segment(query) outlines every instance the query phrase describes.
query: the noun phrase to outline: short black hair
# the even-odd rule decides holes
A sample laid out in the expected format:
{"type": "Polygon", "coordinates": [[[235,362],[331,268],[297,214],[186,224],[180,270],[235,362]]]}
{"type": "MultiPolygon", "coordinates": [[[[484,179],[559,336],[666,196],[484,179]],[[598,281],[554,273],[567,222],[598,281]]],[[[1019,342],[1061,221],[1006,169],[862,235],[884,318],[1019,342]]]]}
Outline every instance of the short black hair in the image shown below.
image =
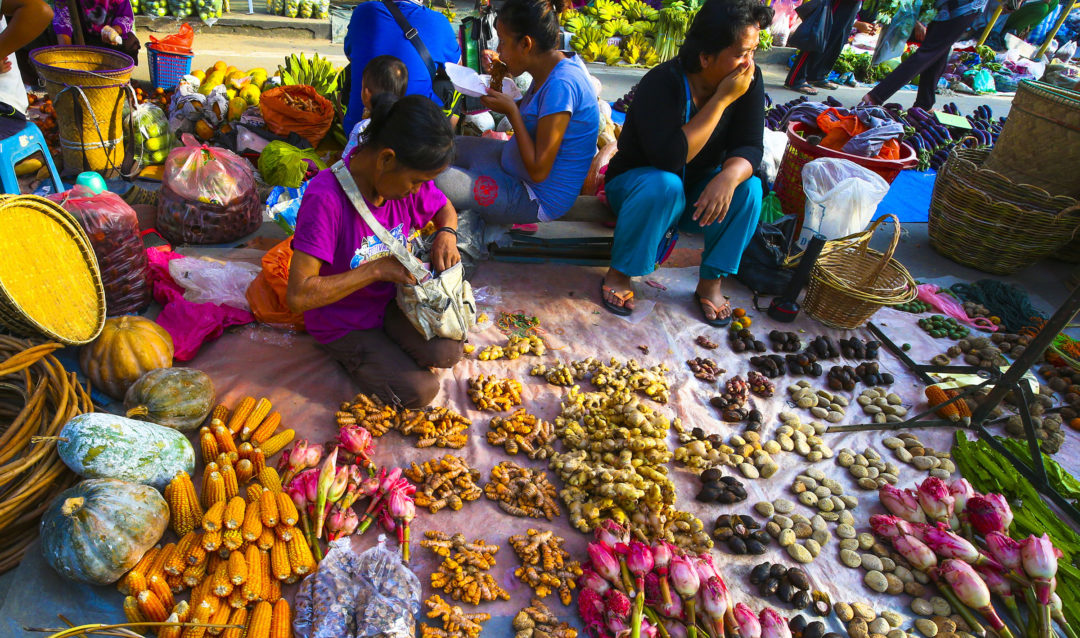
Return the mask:
{"type": "Polygon", "coordinates": [[[731,46],[746,28],[752,26],[762,29],[768,28],[771,24],[774,14],[773,9],[760,3],[759,0],[707,0],[697,14],[686,34],[684,42],[678,54],[678,58],[686,72],[695,73],[701,71],[700,54],[715,54],[731,46]]]}
{"type": "Polygon", "coordinates": [[[372,97],[371,122],[361,135],[361,148],[392,149],[398,161],[408,168],[420,171],[432,171],[444,168],[450,164],[455,154],[455,139],[447,117],[435,103],[425,96],[411,95],[400,98],[386,92],[376,94],[372,97]]]}
{"type": "Polygon", "coordinates": [[[390,93],[400,98],[405,95],[408,83],[408,71],[406,65],[399,59],[391,55],[381,55],[371,59],[365,67],[362,76],[363,89],[365,88],[373,95],[380,93],[390,93]]]}
{"type": "Polygon", "coordinates": [[[503,23],[505,27],[519,39],[528,36],[532,38],[540,52],[550,51],[558,46],[560,32],[559,15],[567,8],[568,0],[508,0],[498,9],[497,20],[503,23]]]}

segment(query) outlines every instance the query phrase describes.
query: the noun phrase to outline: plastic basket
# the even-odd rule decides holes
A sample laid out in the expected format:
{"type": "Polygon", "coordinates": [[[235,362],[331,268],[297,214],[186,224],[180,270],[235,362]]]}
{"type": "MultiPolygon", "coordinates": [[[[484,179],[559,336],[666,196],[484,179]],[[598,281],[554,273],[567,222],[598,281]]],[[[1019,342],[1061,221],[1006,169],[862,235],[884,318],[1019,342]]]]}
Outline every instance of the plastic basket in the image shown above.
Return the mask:
{"type": "Polygon", "coordinates": [[[175,88],[183,76],[189,74],[192,66],[193,54],[181,54],[156,50],[151,46],[147,47],[152,87],[169,90],[175,88]]]}

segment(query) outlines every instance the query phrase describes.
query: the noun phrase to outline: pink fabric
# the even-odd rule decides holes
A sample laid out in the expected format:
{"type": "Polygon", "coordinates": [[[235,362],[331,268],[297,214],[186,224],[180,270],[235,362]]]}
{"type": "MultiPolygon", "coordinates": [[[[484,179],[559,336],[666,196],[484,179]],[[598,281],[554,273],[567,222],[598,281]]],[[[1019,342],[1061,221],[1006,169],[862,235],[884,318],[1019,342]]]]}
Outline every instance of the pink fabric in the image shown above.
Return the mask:
{"type": "Polygon", "coordinates": [[[176,284],[169,273],[168,262],[183,256],[166,247],[154,247],[147,250],[154,299],[163,307],[155,321],[170,334],[174,343],[174,358],[179,361],[190,361],[198,352],[203,343],[219,338],[226,327],[254,322],[254,317],[250,312],[224,305],[209,303],[193,303],[183,298],[183,288],[176,284]]]}
{"type": "Polygon", "coordinates": [[[995,332],[1000,328],[984,317],[973,318],[968,317],[962,306],[953,296],[943,293],[939,294],[940,288],[933,284],[920,284],[918,288],[918,299],[927,303],[936,310],[955,319],[959,322],[980,330],[991,332],[995,332]]]}

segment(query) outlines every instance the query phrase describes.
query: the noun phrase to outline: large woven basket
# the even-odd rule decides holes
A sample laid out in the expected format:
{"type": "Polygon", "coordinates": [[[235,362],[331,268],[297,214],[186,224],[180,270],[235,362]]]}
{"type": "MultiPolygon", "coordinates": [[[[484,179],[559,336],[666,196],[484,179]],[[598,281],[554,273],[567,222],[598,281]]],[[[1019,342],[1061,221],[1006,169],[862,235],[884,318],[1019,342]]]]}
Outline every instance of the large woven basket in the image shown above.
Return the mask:
{"type": "Polygon", "coordinates": [[[40,335],[70,345],[82,345],[96,338],[104,324],[106,312],[104,290],[97,261],[87,236],[77,221],[59,205],[37,196],[0,196],[0,226],[5,229],[0,235],[0,325],[21,336],[40,335]]]}
{"type": "Polygon", "coordinates": [[[1078,231],[1076,237],[1070,242],[1066,244],[1055,252],[1052,257],[1059,260],[1071,263],[1080,263],[1080,231],[1078,231]]]}
{"type": "Polygon", "coordinates": [[[883,306],[910,302],[917,296],[916,283],[903,265],[892,257],[902,232],[897,216],[889,214],[876,220],[864,231],[828,243],[813,267],[803,306],[809,315],[828,326],[843,329],[852,329],[863,325],[883,306]],[[887,221],[892,221],[894,233],[886,254],[868,248],[874,231],[887,221]]]}
{"type": "Polygon", "coordinates": [[[985,168],[1013,177],[1016,181],[1042,188],[1051,194],[1080,198],[1080,97],[1080,93],[1039,82],[1023,81],[1019,85],[1011,106],[1008,119],[985,164],[985,168]]]}
{"type": "Polygon", "coordinates": [[[72,174],[84,171],[96,171],[109,178],[118,175],[125,158],[123,139],[125,92],[130,92],[129,80],[134,66],[134,60],[125,54],[105,48],[69,45],[62,45],[34,49],[29,55],[44,83],[57,114],[65,173],[72,174]]]}
{"type": "Polygon", "coordinates": [[[931,246],[943,255],[961,264],[998,275],[1012,273],[1054,253],[1080,234],[1080,210],[1077,199],[1063,196],[1054,197],[1041,188],[1015,182],[1003,175],[987,168],[985,164],[990,151],[982,149],[962,149],[953,151],[937,175],[930,207],[928,228],[931,246]]]}

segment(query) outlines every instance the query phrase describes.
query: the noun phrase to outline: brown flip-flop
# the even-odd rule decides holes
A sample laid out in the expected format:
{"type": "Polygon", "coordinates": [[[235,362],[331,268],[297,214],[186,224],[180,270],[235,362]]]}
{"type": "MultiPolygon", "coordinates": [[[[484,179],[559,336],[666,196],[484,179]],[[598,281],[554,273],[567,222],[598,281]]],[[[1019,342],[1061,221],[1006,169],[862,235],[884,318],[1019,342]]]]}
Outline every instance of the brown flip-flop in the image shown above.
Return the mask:
{"type": "Polygon", "coordinates": [[[633,299],[635,293],[631,290],[627,290],[621,293],[617,291],[613,288],[605,285],[602,279],[601,284],[601,300],[604,307],[610,312],[619,316],[630,316],[634,310],[625,306],[627,302],[633,299]],[[607,300],[607,295],[609,293],[623,305],[617,305],[607,300]]]}
{"type": "Polygon", "coordinates": [[[725,306],[730,309],[730,302],[725,299],[725,304],[719,307],[714,304],[707,298],[702,297],[695,291],[694,297],[700,308],[704,322],[713,327],[726,327],[732,322],[732,316],[730,312],[727,317],[719,318],[720,310],[725,306]],[[706,304],[714,316],[711,320],[707,315],[706,309],[706,304]]]}

